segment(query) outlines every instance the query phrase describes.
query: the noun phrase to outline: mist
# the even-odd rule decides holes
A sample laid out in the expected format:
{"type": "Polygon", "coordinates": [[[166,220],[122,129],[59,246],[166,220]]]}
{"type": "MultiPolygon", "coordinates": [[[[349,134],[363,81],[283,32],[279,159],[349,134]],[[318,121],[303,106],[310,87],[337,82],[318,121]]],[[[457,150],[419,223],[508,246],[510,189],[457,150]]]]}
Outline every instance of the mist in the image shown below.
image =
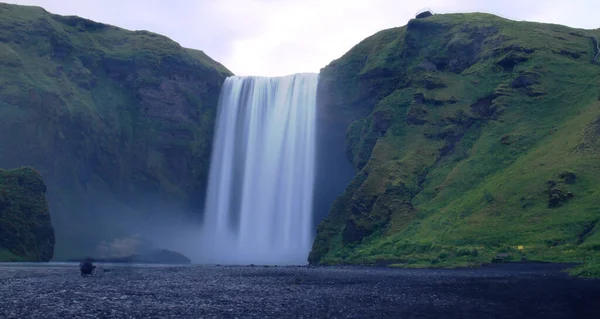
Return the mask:
{"type": "MultiPolygon", "coordinates": [[[[96,187],[70,189],[73,194],[67,198],[64,193],[58,195],[57,189],[50,187],[47,194],[57,235],[57,246],[55,259],[60,260],[90,256],[100,258],[129,256],[155,249],[166,249],[181,253],[191,259],[193,263],[216,263],[212,256],[218,255],[220,263],[234,264],[253,259],[256,252],[252,249],[234,252],[230,250],[235,239],[219,235],[220,241],[206,235],[210,227],[203,226],[206,190],[197,190],[193,197],[187,200],[168,198],[159,194],[150,194],[143,196],[126,197],[122,194],[115,194],[111,189],[96,187]]],[[[328,93],[320,86],[317,93],[316,111],[315,170],[310,230],[310,243],[314,240],[317,226],[328,214],[336,198],[341,195],[357,172],[348,159],[346,149],[346,129],[354,118],[342,115],[324,107],[328,93]]],[[[267,255],[259,258],[265,264],[278,264],[267,255]]],[[[279,263],[285,263],[286,258],[282,256],[279,263]]],[[[292,255],[289,263],[296,264],[292,255]]]]}
{"type": "Polygon", "coordinates": [[[57,238],[57,250],[60,254],[55,254],[55,259],[62,260],[87,257],[103,258],[112,257],[124,257],[142,253],[155,249],[166,249],[181,253],[196,263],[201,261],[198,248],[201,235],[202,211],[190,208],[180,201],[152,196],[139,197],[125,201],[116,199],[114,194],[93,192],[94,196],[88,197],[89,201],[69,209],[65,208],[49,198],[52,216],[57,238]]]}

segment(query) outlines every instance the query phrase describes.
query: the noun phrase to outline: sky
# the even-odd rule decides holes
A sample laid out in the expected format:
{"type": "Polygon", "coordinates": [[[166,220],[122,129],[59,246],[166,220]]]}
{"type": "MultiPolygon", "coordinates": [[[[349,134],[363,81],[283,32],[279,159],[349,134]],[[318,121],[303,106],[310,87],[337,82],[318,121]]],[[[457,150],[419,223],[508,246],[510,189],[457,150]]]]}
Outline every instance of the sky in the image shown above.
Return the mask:
{"type": "Polygon", "coordinates": [[[9,3],[40,6],[55,14],[74,15],[132,30],[146,30],[167,36],[185,47],[202,50],[237,75],[279,76],[303,72],[317,72],[333,60],[338,58],[365,38],[381,30],[404,25],[421,9],[429,8],[435,13],[476,12],[487,12],[511,19],[553,23],[588,29],[600,28],[600,0],[415,0],[184,0],[4,0],[9,3]]]}

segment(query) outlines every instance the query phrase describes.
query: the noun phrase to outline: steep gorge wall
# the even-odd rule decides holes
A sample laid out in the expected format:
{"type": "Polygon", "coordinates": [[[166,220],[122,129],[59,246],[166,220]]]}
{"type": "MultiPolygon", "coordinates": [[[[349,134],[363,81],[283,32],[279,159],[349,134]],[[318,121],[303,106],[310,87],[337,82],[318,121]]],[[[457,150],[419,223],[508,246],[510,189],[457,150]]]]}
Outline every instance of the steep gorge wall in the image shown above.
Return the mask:
{"type": "Polygon", "coordinates": [[[407,265],[438,265],[487,261],[496,253],[506,251],[535,259],[552,260],[572,260],[597,253],[599,241],[598,223],[600,212],[594,203],[600,171],[594,164],[598,159],[594,120],[600,116],[598,105],[600,74],[598,66],[590,63],[594,51],[588,37],[597,31],[571,29],[563,26],[512,21],[486,14],[449,14],[411,20],[406,26],[382,31],[366,39],[321,71],[319,91],[325,93],[322,107],[348,125],[345,152],[358,173],[334,203],[326,219],[319,224],[309,262],[322,264],[391,262],[407,265]],[[517,252],[517,246],[525,246],[524,250],[517,252]]]}
{"type": "Polygon", "coordinates": [[[202,208],[209,163],[216,107],[222,81],[232,73],[200,51],[187,49],[163,36],[144,31],[130,31],[80,18],[53,15],[40,8],[0,4],[0,167],[8,168],[26,165],[33,167],[43,175],[48,187],[48,199],[57,235],[57,257],[62,258],[78,254],[88,254],[100,240],[118,234],[120,221],[144,219],[156,202],[169,203],[157,208],[162,215],[199,212],[202,208]]]}

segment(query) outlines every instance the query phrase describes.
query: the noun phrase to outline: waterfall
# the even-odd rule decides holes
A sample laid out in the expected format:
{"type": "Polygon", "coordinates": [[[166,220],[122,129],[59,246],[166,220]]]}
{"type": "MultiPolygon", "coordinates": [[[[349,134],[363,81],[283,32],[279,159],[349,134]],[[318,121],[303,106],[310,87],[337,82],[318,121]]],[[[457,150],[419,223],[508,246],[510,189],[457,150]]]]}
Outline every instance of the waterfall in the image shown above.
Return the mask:
{"type": "Polygon", "coordinates": [[[249,77],[234,76],[227,78],[221,90],[209,177],[203,229],[203,250],[204,262],[234,264],[306,264],[311,245],[312,201],[315,170],[315,120],[318,74],[297,74],[281,77],[249,77]]]}

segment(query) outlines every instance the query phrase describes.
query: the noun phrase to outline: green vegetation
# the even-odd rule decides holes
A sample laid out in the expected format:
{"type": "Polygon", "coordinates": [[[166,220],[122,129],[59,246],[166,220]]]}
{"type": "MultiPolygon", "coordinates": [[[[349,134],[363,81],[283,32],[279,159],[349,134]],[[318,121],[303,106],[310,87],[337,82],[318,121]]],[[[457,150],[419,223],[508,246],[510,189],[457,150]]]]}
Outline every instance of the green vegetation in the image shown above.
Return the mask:
{"type": "Polygon", "coordinates": [[[600,265],[598,262],[597,258],[591,257],[587,257],[582,260],[580,265],[569,270],[570,275],[585,277],[593,277],[597,278],[600,277],[600,265]]]}
{"type": "Polygon", "coordinates": [[[196,210],[201,206],[208,171],[214,123],[220,88],[224,79],[232,73],[200,51],[187,49],[165,37],[145,31],[130,31],[77,17],[53,15],[38,7],[0,4],[0,133],[0,167],[32,166],[42,174],[48,186],[48,198],[57,235],[56,258],[64,258],[88,254],[104,238],[99,235],[107,230],[118,232],[114,219],[145,214],[139,205],[153,206],[149,199],[159,199],[163,202],[185,203],[179,211],[196,210]]]}
{"type": "MultiPolygon", "coordinates": [[[[575,261],[600,256],[600,207],[597,200],[600,194],[600,65],[590,63],[594,53],[590,35],[600,35],[598,31],[574,29],[557,25],[511,21],[487,14],[447,14],[411,20],[406,26],[382,31],[366,39],[322,70],[320,83],[322,90],[337,98],[325,100],[325,107],[354,121],[347,130],[347,154],[359,172],[344,193],[336,199],[328,217],[319,226],[309,261],[316,264],[365,264],[388,263],[404,267],[438,267],[475,265],[490,262],[497,253],[507,253],[516,260],[575,261]]],[[[593,272],[588,264],[581,272],[593,272]]]]}
{"type": "Polygon", "coordinates": [[[53,257],[55,240],[54,230],[51,224],[51,219],[45,195],[46,187],[39,173],[30,168],[21,168],[12,170],[0,170],[0,261],[48,261],[53,257]]]}

